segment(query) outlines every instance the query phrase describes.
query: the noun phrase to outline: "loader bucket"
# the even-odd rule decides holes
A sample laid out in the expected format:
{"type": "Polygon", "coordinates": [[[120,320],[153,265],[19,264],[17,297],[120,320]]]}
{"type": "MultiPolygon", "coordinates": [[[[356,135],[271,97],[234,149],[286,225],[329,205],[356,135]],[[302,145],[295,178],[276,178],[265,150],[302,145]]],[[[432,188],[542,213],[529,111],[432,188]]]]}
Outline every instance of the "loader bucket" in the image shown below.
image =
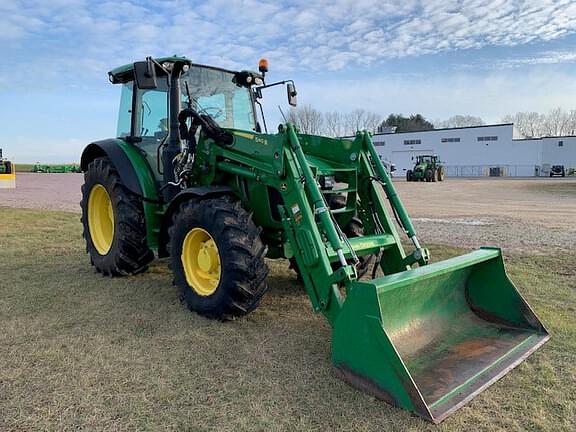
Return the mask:
{"type": "Polygon", "coordinates": [[[549,339],[548,333],[506,275],[500,249],[484,248],[469,254],[407,271],[364,282],[355,282],[349,291],[341,312],[334,323],[333,346],[333,361],[339,376],[353,385],[393,404],[414,412],[431,421],[438,423],[508,372],[549,339]]]}

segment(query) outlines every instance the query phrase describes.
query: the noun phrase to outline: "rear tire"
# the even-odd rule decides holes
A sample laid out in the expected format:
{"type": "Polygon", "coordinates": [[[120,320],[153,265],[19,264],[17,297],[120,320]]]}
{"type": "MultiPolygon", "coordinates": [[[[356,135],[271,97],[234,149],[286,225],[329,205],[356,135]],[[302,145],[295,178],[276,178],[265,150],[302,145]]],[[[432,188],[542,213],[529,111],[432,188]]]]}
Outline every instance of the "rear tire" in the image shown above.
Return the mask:
{"type": "Polygon", "coordinates": [[[211,319],[230,320],[247,314],[256,308],[267,289],[266,279],[268,272],[264,259],[266,249],[259,237],[260,231],[252,221],[251,215],[241,207],[240,203],[229,197],[221,197],[185,201],[174,213],[169,231],[169,250],[175,285],[181,289],[181,299],[189,309],[211,319]],[[199,231],[204,237],[196,250],[191,238],[199,231]],[[212,248],[211,256],[208,262],[201,256],[207,244],[212,248]],[[203,282],[209,279],[208,285],[203,282]]]}
{"type": "Polygon", "coordinates": [[[99,157],[90,162],[84,176],[81,205],[82,211],[83,236],[86,242],[86,249],[96,270],[106,276],[119,276],[136,274],[147,270],[149,263],[154,259],[154,253],[147,247],[145,218],[141,199],[127,189],[110,159],[106,157],[99,157]],[[98,212],[98,198],[102,205],[108,205],[108,213],[98,212]],[[108,214],[109,220],[104,220],[108,214]]]}

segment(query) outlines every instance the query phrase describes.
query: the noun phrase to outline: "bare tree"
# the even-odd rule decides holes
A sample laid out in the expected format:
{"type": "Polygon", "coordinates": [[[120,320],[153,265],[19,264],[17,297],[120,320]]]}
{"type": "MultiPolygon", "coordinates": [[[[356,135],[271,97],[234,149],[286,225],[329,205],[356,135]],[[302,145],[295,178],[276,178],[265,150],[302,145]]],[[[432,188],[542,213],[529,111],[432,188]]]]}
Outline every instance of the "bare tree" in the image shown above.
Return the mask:
{"type": "Polygon", "coordinates": [[[502,118],[502,122],[507,123],[513,123],[517,131],[523,136],[527,138],[539,137],[545,135],[545,128],[546,116],[536,112],[518,112],[514,115],[508,115],[502,118]]]}
{"type": "Polygon", "coordinates": [[[550,111],[546,117],[544,124],[544,135],[549,136],[557,136],[566,135],[571,132],[571,113],[563,110],[563,109],[558,107],[550,111]]]}
{"type": "Polygon", "coordinates": [[[365,109],[358,109],[344,115],[344,119],[343,123],[347,135],[354,135],[357,131],[366,129],[367,130],[374,132],[377,128],[381,121],[380,116],[376,113],[364,110],[365,109]]]}
{"type": "Polygon", "coordinates": [[[457,128],[475,126],[480,126],[485,124],[482,118],[474,116],[468,115],[455,115],[443,121],[438,121],[434,122],[435,128],[457,128]]]}
{"type": "Polygon", "coordinates": [[[554,136],[571,135],[576,132],[576,110],[566,111],[559,107],[544,114],[533,112],[518,112],[514,115],[507,115],[501,120],[504,122],[514,123],[516,130],[523,136],[528,138],[548,136],[554,136]]]}
{"type": "Polygon", "coordinates": [[[288,115],[288,121],[296,125],[299,129],[301,133],[308,134],[320,134],[323,132],[324,122],[324,117],[322,113],[314,108],[310,105],[305,105],[300,107],[291,109],[288,115]]]}
{"type": "Polygon", "coordinates": [[[370,131],[375,132],[380,122],[380,115],[376,113],[360,109],[355,110],[349,113],[343,113],[335,111],[324,113],[317,110],[310,105],[305,105],[300,107],[291,109],[287,117],[287,121],[296,125],[302,133],[309,134],[323,134],[334,137],[340,137],[348,135],[354,135],[357,131],[366,129],[370,131]]]}
{"type": "Polygon", "coordinates": [[[344,115],[337,111],[332,111],[324,114],[325,126],[325,131],[328,136],[335,137],[340,137],[346,135],[346,130],[344,122],[344,115]]]}

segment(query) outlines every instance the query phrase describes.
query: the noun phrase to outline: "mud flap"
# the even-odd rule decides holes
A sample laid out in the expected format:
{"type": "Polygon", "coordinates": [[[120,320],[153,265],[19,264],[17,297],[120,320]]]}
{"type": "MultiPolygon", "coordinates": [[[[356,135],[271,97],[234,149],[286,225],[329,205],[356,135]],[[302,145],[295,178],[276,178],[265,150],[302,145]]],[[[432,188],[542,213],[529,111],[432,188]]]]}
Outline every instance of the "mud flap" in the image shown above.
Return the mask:
{"type": "Polygon", "coordinates": [[[508,372],[549,339],[547,331],[514,286],[506,274],[500,249],[484,248],[472,253],[404,272],[364,282],[355,282],[333,327],[333,361],[340,377],[357,387],[392,404],[414,412],[431,421],[438,423],[508,372]]]}

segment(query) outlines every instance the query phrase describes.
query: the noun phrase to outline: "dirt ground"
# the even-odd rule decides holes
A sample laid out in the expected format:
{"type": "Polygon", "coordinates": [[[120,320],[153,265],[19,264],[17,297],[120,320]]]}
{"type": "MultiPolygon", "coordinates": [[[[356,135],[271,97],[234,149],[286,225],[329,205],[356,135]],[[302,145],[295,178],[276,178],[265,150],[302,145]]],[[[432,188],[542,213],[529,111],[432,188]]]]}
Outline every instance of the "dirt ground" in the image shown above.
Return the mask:
{"type": "Polygon", "coordinates": [[[26,173],[17,173],[16,189],[0,189],[0,206],[19,208],[24,208],[54,210],[59,210],[71,212],[80,212],[80,204],[81,194],[80,189],[83,182],[83,174],[72,173],[60,174],[26,173]]]}
{"type": "MultiPolygon", "coordinates": [[[[400,180],[394,182],[399,194],[415,224],[422,241],[468,247],[477,247],[485,245],[498,245],[512,251],[549,252],[556,249],[570,249],[576,241],[576,179],[555,178],[499,179],[486,178],[476,179],[450,178],[441,183],[410,183],[400,180]]],[[[79,212],[80,190],[83,179],[82,174],[46,174],[22,173],[17,176],[17,188],[13,190],[0,190],[0,206],[24,208],[35,208],[79,212]]]]}
{"type": "Polygon", "coordinates": [[[452,178],[442,183],[410,183],[398,180],[395,185],[412,218],[421,238],[424,242],[474,248],[482,246],[501,246],[505,251],[514,252],[550,253],[556,250],[564,250],[571,249],[576,241],[576,179],[556,178],[528,178],[518,179],[510,178],[502,179],[482,178],[478,179],[452,178]]]}

